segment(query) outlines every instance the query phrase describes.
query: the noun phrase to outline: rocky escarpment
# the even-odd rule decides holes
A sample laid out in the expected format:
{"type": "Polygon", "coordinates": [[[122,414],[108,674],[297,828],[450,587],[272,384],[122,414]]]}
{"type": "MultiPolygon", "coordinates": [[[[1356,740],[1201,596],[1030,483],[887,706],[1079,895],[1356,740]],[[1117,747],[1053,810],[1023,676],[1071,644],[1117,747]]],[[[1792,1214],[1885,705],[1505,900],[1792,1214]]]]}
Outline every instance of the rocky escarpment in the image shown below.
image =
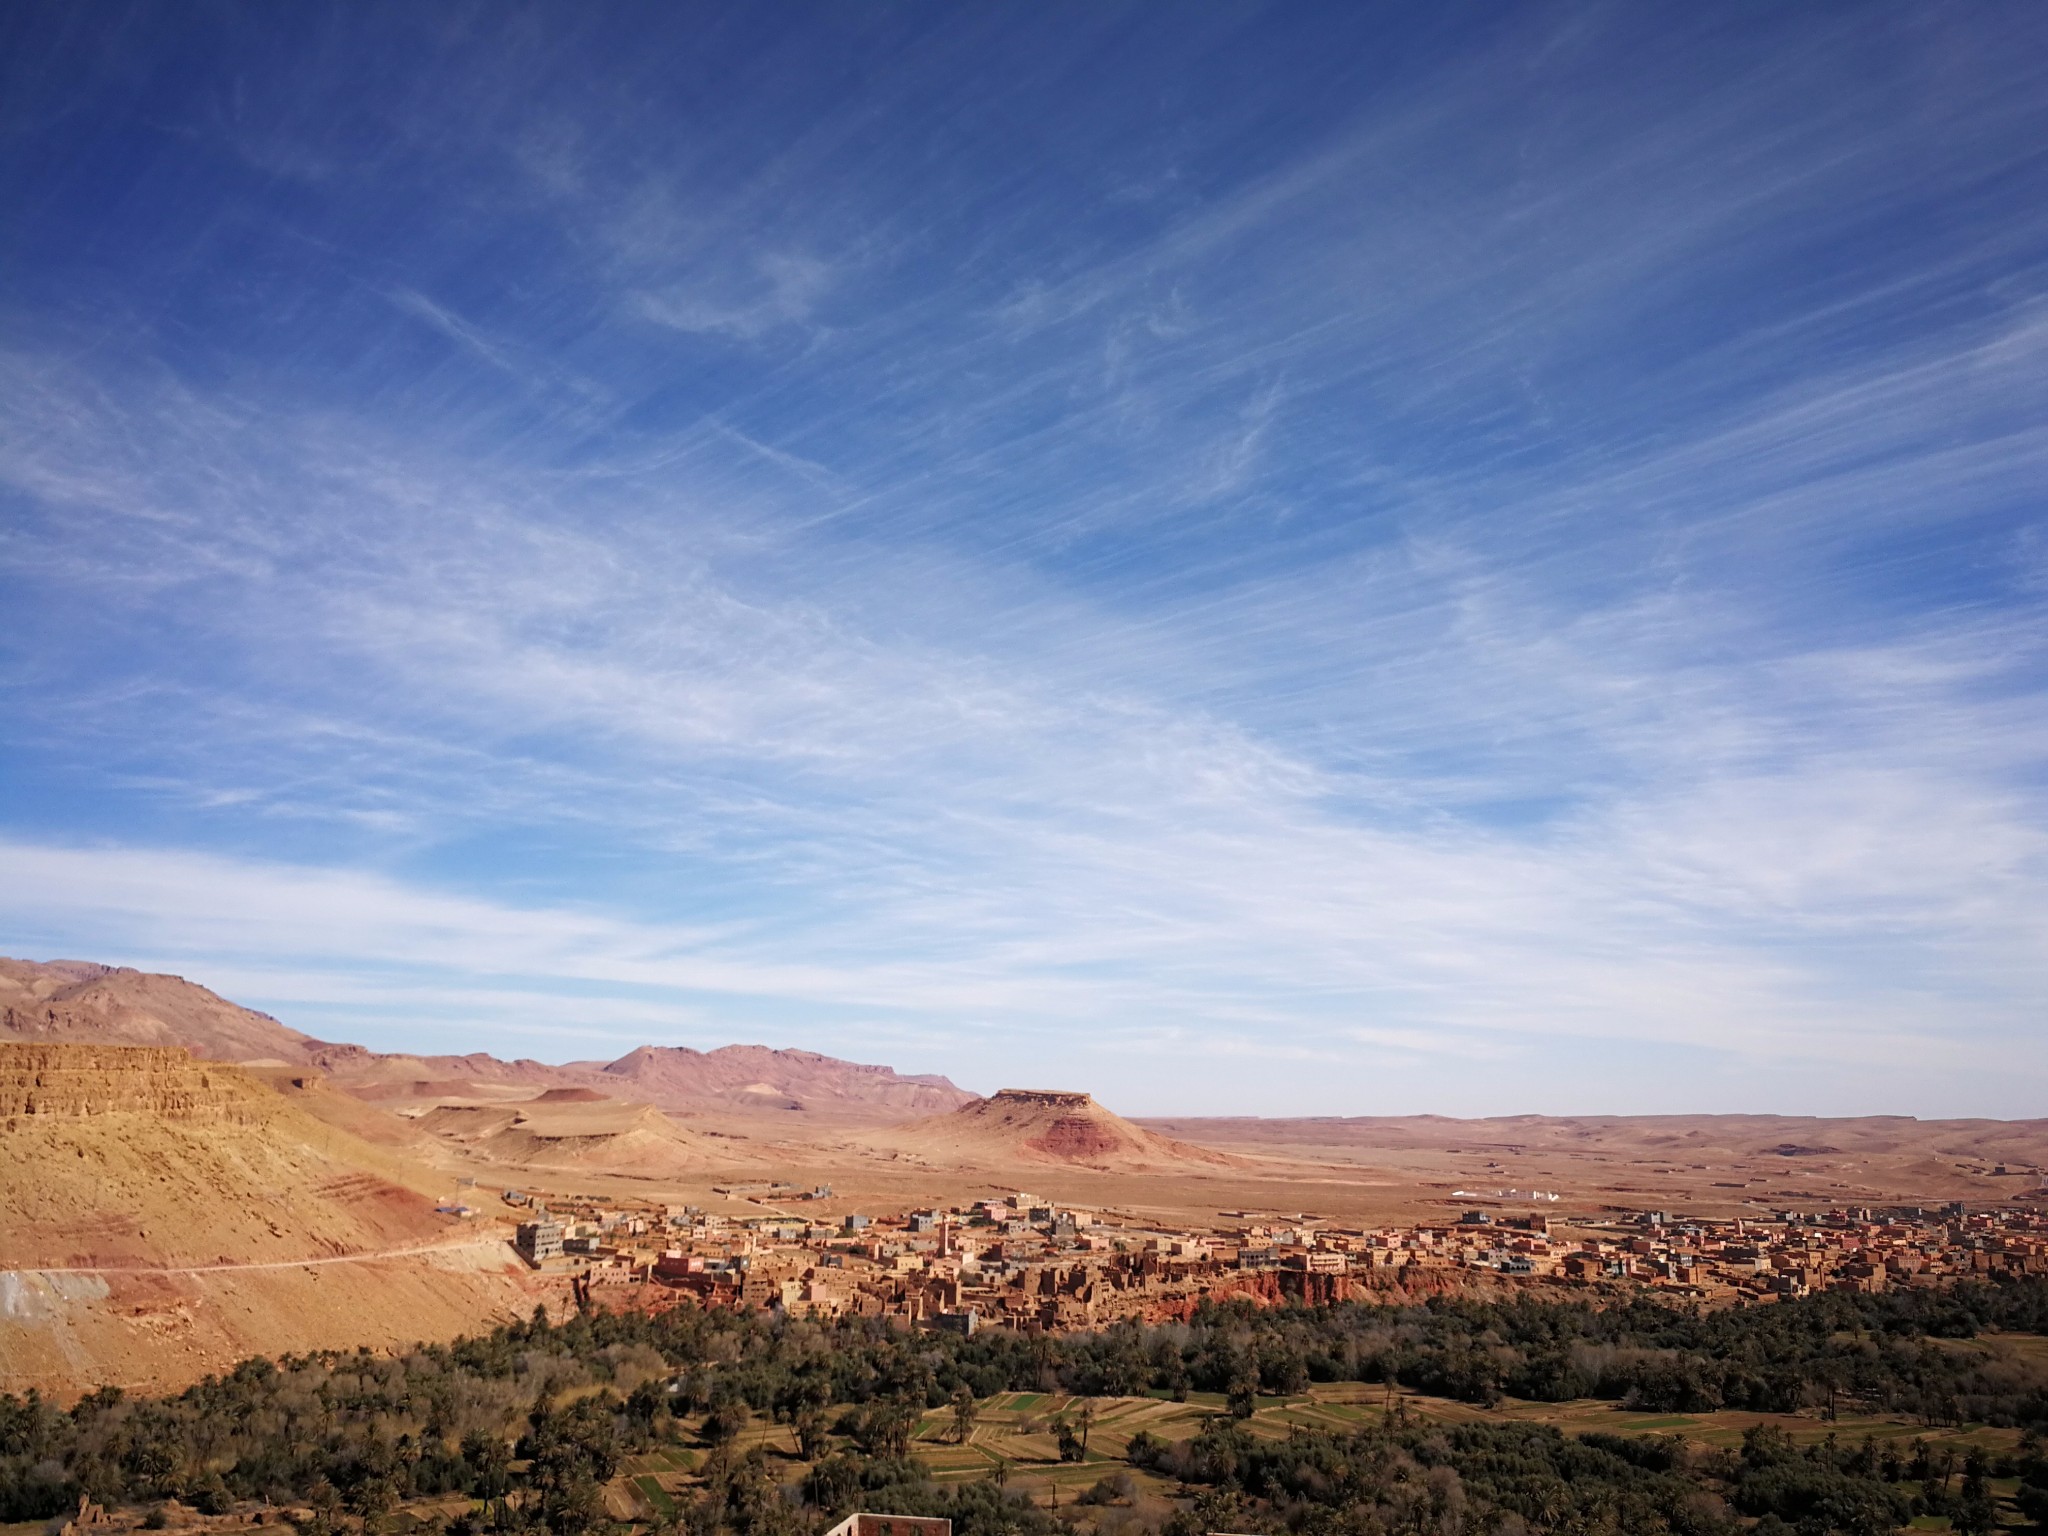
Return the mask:
{"type": "Polygon", "coordinates": [[[249,1124],[265,1119],[277,1101],[263,1086],[235,1068],[196,1061],[183,1050],[149,1047],[0,1043],[0,1121],[34,1116],[80,1118],[136,1115],[181,1122],[249,1124]]]}
{"type": "Polygon", "coordinates": [[[1061,1110],[1084,1110],[1093,1105],[1092,1095],[1084,1092],[1005,1088],[997,1091],[992,1100],[997,1105],[1025,1106],[1061,1110]]]}
{"type": "Polygon", "coordinates": [[[331,1097],[304,1068],[230,1068],[164,1047],[0,1043],[0,1390],[186,1381],[245,1357],[475,1331],[499,1310],[529,1311],[532,1299],[496,1266],[511,1260],[478,1232],[481,1248],[440,1249],[467,1226],[435,1212],[447,1175],[388,1146],[372,1144],[310,1114],[306,1106],[331,1097]],[[276,1072],[276,1092],[254,1074],[276,1072]]]}

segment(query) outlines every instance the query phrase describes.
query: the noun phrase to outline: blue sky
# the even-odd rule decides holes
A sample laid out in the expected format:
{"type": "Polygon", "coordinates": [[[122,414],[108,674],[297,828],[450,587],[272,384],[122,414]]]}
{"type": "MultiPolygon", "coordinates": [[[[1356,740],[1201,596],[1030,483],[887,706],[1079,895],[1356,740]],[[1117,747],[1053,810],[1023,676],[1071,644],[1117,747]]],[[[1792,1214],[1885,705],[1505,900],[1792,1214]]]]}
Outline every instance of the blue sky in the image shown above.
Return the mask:
{"type": "Polygon", "coordinates": [[[1087,1087],[1126,1111],[1325,1113],[1689,1110],[2040,1114],[2048,1090],[2048,15],[2037,6],[1484,5],[87,6],[19,3],[0,22],[0,949],[175,969],[316,1034],[384,1047],[608,1058],[639,1042],[793,1044],[994,1086],[1087,1087]]]}

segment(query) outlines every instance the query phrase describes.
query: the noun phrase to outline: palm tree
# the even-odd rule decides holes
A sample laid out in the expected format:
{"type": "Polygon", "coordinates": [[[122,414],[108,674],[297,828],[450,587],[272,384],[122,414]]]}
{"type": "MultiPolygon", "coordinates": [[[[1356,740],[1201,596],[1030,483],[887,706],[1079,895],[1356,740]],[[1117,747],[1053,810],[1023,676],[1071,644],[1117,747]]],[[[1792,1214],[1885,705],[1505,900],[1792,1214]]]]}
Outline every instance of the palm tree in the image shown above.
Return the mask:
{"type": "Polygon", "coordinates": [[[1250,1418],[1256,1410],[1258,1383],[1256,1375],[1248,1369],[1241,1367],[1230,1379],[1227,1390],[1228,1411],[1233,1418],[1244,1419],[1250,1418]]]}
{"type": "Polygon", "coordinates": [[[970,1387],[964,1381],[954,1391],[951,1397],[954,1437],[957,1443],[964,1445],[970,1438],[977,1418],[978,1404],[970,1387]]]}

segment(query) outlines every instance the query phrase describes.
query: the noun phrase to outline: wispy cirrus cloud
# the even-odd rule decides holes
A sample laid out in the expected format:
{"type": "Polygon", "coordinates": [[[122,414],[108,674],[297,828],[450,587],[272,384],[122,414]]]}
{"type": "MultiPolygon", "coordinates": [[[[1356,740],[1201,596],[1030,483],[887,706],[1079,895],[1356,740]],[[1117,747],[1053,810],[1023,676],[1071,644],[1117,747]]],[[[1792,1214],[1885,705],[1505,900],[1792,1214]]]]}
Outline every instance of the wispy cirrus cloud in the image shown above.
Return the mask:
{"type": "MultiPolygon", "coordinates": [[[[11,300],[0,363],[0,588],[10,599],[8,760],[25,793],[0,826],[0,927],[10,942],[223,976],[308,1028],[581,1051],[618,1029],[701,1042],[760,1032],[862,1055],[884,1040],[978,1084],[1062,1058],[1128,1108],[2018,1107],[2048,1073],[2034,1029],[2048,930],[2041,542],[2044,221],[2032,213],[2040,109],[1971,26],[1896,10],[1874,26],[1789,16],[1754,40],[1575,10],[1403,42],[1411,62],[1361,93],[1283,21],[1242,37],[1216,17],[1143,48],[1244,76],[1193,116],[1134,106],[1117,46],[967,18],[904,36],[726,37],[751,93],[703,115],[624,60],[611,106],[559,89],[553,59],[607,35],[521,36],[364,102],[354,160],[324,133],[280,156],[334,168],[282,195],[223,180],[204,220],[115,197],[116,212],[198,275],[172,298],[138,270],[105,279],[152,326],[114,345],[76,309],[11,300]],[[886,62],[871,98],[833,96],[834,53],[886,62]],[[1933,91],[1934,59],[1974,89],[1933,91]],[[222,258],[224,228],[265,261],[222,258]]],[[[240,130],[290,138],[325,118],[252,105],[240,130]]],[[[160,166],[195,183],[215,172],[181,139],[160,166]]]]}
{"type": "Polygon", "coordinates": [[[401,287],[385,296],[401,311],[415,317],[491,366],[504,372],[516,374],[522,371],[504,348],[484,334],[481,330],[423,294],[401,287]]]}
{"type": "Polygon", "coordinates": [[[771,330],[808,320],[830,285],[831,270],[825,263],[800,255],[780,253],[760,256],[749,271],[725,275],[715,281],[695,280],[639,296],[639,311],[655,323],[681,331],[726,334],[741,340],[751,340],[771,330]]]}

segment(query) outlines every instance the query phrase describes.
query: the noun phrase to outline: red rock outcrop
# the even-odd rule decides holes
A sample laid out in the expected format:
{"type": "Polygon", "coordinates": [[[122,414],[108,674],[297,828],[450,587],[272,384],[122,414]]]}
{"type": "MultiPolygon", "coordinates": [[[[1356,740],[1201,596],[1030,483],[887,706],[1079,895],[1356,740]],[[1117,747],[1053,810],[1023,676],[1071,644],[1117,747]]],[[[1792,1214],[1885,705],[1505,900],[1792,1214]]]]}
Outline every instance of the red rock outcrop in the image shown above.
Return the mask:
{"type": "Polygon", "coordinates": [[[1082,1093],[1032,1089],[1004,1089],[946,1115],[895,1128],[877,1136],[877,1142],[972,1165],[999,1166],[1014,1162],[1060,1165],[1106,1171],[1131,1171],[1229,1167],[1237,1158],[1169,1138],[1134,1125],[1082,1093]]]}

